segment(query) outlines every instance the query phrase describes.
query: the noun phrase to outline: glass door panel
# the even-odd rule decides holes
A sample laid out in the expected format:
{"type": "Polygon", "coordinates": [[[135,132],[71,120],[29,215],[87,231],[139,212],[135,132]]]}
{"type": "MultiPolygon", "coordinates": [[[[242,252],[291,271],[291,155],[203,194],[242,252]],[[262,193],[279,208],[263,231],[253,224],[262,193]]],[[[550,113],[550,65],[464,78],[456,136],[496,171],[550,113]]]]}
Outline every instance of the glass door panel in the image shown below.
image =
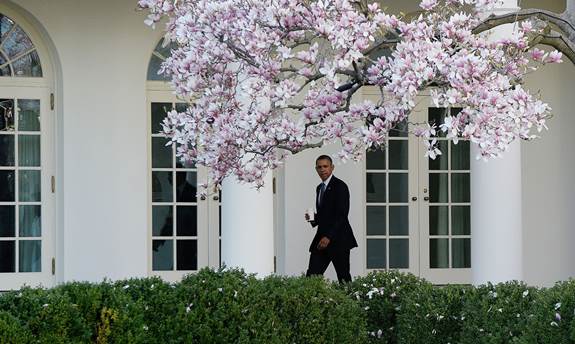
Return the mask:
{"type": "Polygon", "coordinates": [[[205,169],[181,162],[176,156],[176,148],[171,145],[165,145],[169,142],[161,133],[161,124],[167,113],[173,109],[183,111],[187,105],[177,101],[171,92],[149,91],[148,116],[150,123],[150,197],[151,249],[149,261],[150,273],[171,281],[177,281],[186,273],[194,272],[206,266],[219,266],[219,236],[219,217],[209,208],[219,209],[219,198],[213,195],[198,197],[198,183],[206,179],[207,174],[205,169]]]}
{"type": "MultiPolygon", "coordinates": [[[[421,188],[420,193],[423,200],[420,204],[420,210],[422,223],[421,248],[421,276],[435,283],[469,283],[471,276],[470,250],[471,246],[470,227],[470,183],[471,179],[470,164],[470,149],[469,142],[460,140],[457,145],[447,140],[443,134],[438,139],[438,145],[443,154],[433,160],[421,158],[420,180],[421,188]]],[[[450,110],[454,116],[460,109],[427,108],[427,120],[439,125],[450,110]]],[[[420,142],[421,147],[425,146],[420,142]]]]}
{"type": "Polygon", "coordinates": [[[417,231],[418,221],[416,217],[417,208],[412,206],[412,194],[417,192],[417,175],[410,166],[417,166],[418,162],[414,153],[415,147],[411,144],[407,131],[407,123],[401,123],[398,127],[390,132],[390,137],[385,148],[366,152],[366,161],[366,269],[371,270],[398,269],[418,273],[419,263],[417,257],[418,246],[417,231]]]}
{"type": "Polygon", "coordinates": [[[33,286],[40,285],[48,287],[53,285],[52,262],[54,251],[53,242],[53,212],[54,196],[50,187],[50,179],[53,174],[52,152],[53,142],[52,132],[53,126],[48,105],[48,91],[44,89],[19,89],[4,87],[0,89],[0,290],[16,289],[25,284],[33,286]]]}

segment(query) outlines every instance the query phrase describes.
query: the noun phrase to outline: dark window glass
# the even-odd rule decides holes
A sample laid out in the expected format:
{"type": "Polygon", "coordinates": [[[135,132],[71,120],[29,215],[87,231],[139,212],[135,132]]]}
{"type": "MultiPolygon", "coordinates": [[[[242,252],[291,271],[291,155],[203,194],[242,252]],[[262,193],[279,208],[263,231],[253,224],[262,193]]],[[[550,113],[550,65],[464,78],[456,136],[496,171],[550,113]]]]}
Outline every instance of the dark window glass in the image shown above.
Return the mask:
{"type": "Polygon", "coordinates": [[[197,270],[197,240],[177,240],[177,270],[197,270]]]}

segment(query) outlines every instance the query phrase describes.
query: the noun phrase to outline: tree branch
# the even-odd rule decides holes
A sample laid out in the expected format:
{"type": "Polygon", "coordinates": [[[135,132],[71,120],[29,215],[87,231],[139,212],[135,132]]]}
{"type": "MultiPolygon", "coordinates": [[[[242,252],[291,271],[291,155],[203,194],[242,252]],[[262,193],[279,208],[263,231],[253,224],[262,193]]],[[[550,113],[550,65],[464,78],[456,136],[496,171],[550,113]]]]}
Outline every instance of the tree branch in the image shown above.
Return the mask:
{"type": "Polygon", "coordinates": [[[575,65],[575,15],[571,12],[575,9],[574,0],[568,0],[568,7],[566,11],[560,14],[541,9],[526,9],[515,12],[498,15],[492,15],[473,29],[473,33],[475,34],[489,30],[501,25],[512,23],[528,19],[535,19],[543,22],[557,29],[557,31],[551,34],[545,33],[536,37],[532,45],[541,44],[550,46],[560,51],[575,65]]]}

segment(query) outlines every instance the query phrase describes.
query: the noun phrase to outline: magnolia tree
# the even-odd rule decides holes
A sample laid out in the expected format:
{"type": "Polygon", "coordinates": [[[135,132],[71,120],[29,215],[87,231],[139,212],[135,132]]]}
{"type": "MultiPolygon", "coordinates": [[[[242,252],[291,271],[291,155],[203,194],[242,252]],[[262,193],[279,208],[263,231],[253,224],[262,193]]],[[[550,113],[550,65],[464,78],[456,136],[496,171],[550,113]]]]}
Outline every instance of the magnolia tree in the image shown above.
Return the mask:
{"type": "Polygon", "coordinates": [[[397,130],[405,122],[410,123],[409,132],[427,139],[427,156],[434,158],[440,153],[435,137],[441,132],[455,142],[463,138],[478,145],[480,156],[486,158],[498,156],[516,139],[532,139],[544,128],[550,108],[522,86],[523,76],[545,63],[561,62],[562,54],[556,51],[548,52],[531,47],[530,43],[541,29],[526,20],[504,38],[490,38],[487,34],[474,31],[494,4],[495,0],[424,0],[420,3],[421,13],[410,18],[386,14],[377,1],[367,0],[139,0],[139,6],[149,11],[147,23],[153,25],[166,17],[166,40],[177,43],[177,47],[162,66],[162,72],[170,75],[176,95],[192,104],[185,112],[171,111],[163,122],[164,133],[176,145],[179,159],[209,167],[210,182],[219,185],[224,177],[234,174],[241,181],[261,186],[266,170],[279,166],[288,155],[335,142],[342,144],[338,156],[342,161],[362,159],[366,151],[384,146],[391,130],[397,130]],[[433,106],[449,109],[452,105],[463,109],[455,116],[446,116],[443,123],[416,123],[409,119],[419,93],[429,87],[433,106]],[[377,87],[380,95],[377,101],[355,101],[354,95],[364,86],[377,87]]]}

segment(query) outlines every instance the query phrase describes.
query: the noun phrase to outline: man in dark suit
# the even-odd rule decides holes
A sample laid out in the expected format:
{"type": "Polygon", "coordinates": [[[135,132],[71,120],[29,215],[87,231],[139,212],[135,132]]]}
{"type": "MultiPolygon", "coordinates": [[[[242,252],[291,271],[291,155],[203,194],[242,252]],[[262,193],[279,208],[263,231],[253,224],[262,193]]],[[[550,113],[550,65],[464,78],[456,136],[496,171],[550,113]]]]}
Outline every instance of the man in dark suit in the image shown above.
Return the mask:
{"type": "Polygon", "coordinates": [[[316,171],[323,182],[316,189],[316,212],[313,219],[306,213],[305,218],[314,227],[318,227],[309,249],[310,255],[309,265],[306,276],[323,275],[331,261],[336,271],[339,282],[351,282],[350,267],[350,250],[358,246],[348,219],[350,200],[349,190],[345,182],[333,176],[334,165],[331,158],[326,155],[321,155],[316,160],[316,171]]]}

